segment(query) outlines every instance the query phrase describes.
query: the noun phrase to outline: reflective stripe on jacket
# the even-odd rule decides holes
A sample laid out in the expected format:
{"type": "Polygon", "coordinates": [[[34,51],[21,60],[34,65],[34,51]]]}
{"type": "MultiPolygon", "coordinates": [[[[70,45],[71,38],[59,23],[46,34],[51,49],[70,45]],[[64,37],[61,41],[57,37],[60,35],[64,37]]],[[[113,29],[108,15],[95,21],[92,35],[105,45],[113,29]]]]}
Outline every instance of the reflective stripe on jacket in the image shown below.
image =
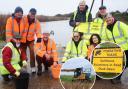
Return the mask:
{"type": "Polygon", "coordinates": [[[36,55],[41,56],[39,57],[43,57],[45,53],[46,53],[50,54],[53,58],[54,61],[58,61],[58,56],[55,42],[51,39],[48,39],[47,47],[46,44],[45,46],[43,39],[42,42],[38,43],[36,43],[35,48],[36,55]]]}
{"type": "Polygon", "coordinates": [[[25,27],[27,30],[26,36],[26,40],[31,41],[35,40],[34,39],[35,33],[37,38],[41,38],[41,29],[40,22],[36,19],[35,18],[35,22],[30,25],[29,24],[27,16],[24,17],[24,18],[26,22],[26,27],[25,27]]]}
{"type": "Polygon", "coordinates": [[[81,57],[85,58],[87,55],[87,48],[85,40],[81,40],[79,43],[77,49],[74,42],[72,41],[69,42],[66,47],[65,53],[63,59],[63,61],[66,61],[71,58],[81,57]]]}
{"type": "Polygon", "coordinates": [[[92,22],[86,23],[88,22],[84,23],[81,23],[73,30],[76,31],[84,33],[83,34],[83,39],[86,40],[86,44],[89,45],[89,43],[90,45],[89,40],[92,34],[99,34],[100,36],[101,37],[104,30],[105,30],[106,26],[106,25],[102,23],[92,22]]]}
{"type": "Polygon", "coordinates": [[[106,28],[101,38],[102,38],[103,41],[110,41],[116,43],[120,46],[122,46],[120,47],[124,50],[128,50],[128,26],[125,24],[119,21],[117,21],[114,26],[113,29],[113,31],[112,32],[106,28]]]}
{"type": "Polygon", "coordinates": [[[8,18],[6,25],[6,41],[9,42],[10,40],[11,39],[16,37],[14,36],[20,35],[21,36],[21,40],[20,41],[24,43],[26,42],[26,35],[25,22],[23,18],[20,20],[20,24],[19,25],[14,17],[9,17],[11,18],[8,18]]]}
{"type": "MultiPolygon", "coordinates": [[[[88,21],[89,12],[87,11],[85,16],[86,20],[87,23],[88,21]]],[[[75,20],[77,14],[77,10],[76,12],[75,10],[73,20],[75,20]]]]}

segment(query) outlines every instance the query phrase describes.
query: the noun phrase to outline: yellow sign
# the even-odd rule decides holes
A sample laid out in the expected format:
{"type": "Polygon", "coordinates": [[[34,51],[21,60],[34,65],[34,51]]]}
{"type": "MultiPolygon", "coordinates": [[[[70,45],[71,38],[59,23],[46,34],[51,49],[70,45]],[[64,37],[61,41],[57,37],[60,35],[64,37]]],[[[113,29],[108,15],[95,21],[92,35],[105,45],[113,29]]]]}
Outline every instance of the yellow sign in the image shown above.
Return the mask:
{"type": "MultiPolygon", "coordinates": [[[[93,34],[93,33],[97,33],[97,34],[100,33],[100,30],[101,30],[102,24],[101,23],[96,23],[96,22],[86,22],[86,23],[81,23],[77,27],[75,27],[74,31],[83,32],[83,33],[92,33],[93,34]],[[91,31],[93,31],[91,32],[91,31]],[[92,32],[94,32],[92,33],[92,32]],[[89,31],[90,30],[90,31],[89,31]]],[[[104,29],[106,26],[103,26],[104,29]]]]}
{"type": "Polygon", "coordinates": [[[102,25],[101,23],[92,22],[90,27],[92,31],[93,29],[95,31],[96,30],[100,30],[102,25]]]}
{"type": "Polygon", "coordinates": [[[96,72],[100,72],[113,73],[121,73],[123,69],[121,68],[123,68],[123,64],[122,61],[123,63],[122,58],[94,58],[93,65],[96,72]]]}
{"type": "Polygon", "coordinates": [[[123,53],[121,49],[122,48],[111,48],[107,49],[95,49],[94,51],[94,55],[92,56],[97,57],[123,57],[123,53]]]}
{"type": "Polygon", "coordinates": [[[107,49],[95,49],[93,55],[93,65],[95,69],[96,72],[100,72],[113,73],[121,73],[123,69],[123,50],[122,52],[121,48],[109,48],[107,49]]]}
{"type": "Polygon", "coordinates": [[[87,22],[85,23],[81,23],[77,26],[75,27],[74,31],[82,32],[83,33],[87,33],[88,31],[89,23],[87,22]]]}

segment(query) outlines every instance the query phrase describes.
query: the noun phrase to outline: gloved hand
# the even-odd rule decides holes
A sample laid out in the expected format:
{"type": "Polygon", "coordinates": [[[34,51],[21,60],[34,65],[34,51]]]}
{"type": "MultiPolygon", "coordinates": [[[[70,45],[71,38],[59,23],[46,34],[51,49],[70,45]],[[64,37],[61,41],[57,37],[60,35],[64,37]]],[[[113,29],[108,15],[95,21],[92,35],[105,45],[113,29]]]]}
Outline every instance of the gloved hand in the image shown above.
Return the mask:
{"type": "Polygon", "coordinates": [[[57,62],[53,62],[53,66],[56,67],[57,67],[58,62],[57,64],[57,62]]]}
{"type": "Polygon", "coordinates": [[[17,77],[19,77],[20,76],[20,72],[18,71],[17,71],[13,74],[17,77]]]}
{"type": "Polygon", "coordinates": [[[22,63],[23,63],[23,67],[27,67],[27,61],[24,60],[22,63]]]}
{"type": "Polygon", "coordinates": [[[45,55],[46,59],[46,60],[50,60],[50,55],[46,53],[45,55]]]}

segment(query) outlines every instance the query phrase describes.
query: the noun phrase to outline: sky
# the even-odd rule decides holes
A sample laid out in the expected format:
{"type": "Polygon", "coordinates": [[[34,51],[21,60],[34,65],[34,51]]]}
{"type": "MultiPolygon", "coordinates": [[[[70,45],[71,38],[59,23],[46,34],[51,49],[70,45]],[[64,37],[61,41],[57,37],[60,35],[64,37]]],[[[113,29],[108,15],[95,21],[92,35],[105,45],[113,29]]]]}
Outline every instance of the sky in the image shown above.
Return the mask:
{"type": "MultiPolygon", "coordinates": [[[[80,0],[0,0],[1,1],[0,4],[0,13],[5,14],[9,13],[13,13],[15,8],[15,7],[20,6],[23,8],[24,12],[24,14],[27,14],[29,12],[30,8],[36,8],[37,10],[37,14],[40,15],[45,15],[52,16],[58,14],[64,14],[72,12],[76,10],[78,6],[80,0]]],[[[109,12],[118,10],[122,12],[123,12],[124,10],[125,12],[128,7],[128,0],[104,0],[104,5],[107,7],[108,11],[109,12]]],[[[97,12],[99,7],[101,4],[101,0],[95,0],[95,1],[92,11],[93,17],[94,17],[96,12],[97,12]]],[[[86,4],[90,7],[91,7],[92,0],[86,0],[86,4]]]]}

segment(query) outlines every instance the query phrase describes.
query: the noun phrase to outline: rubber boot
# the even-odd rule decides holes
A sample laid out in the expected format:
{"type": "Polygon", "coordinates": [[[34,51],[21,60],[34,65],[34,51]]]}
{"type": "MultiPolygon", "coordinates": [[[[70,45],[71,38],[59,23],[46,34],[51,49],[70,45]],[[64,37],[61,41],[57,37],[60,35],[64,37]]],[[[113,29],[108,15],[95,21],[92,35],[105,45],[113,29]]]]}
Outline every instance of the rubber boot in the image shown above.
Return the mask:
{"type": "Polygon", "coordinates": [[[37,75],[40,76],[42,75],[42,66],[39,66],[38,64],[38,70],[37,75]]]}

